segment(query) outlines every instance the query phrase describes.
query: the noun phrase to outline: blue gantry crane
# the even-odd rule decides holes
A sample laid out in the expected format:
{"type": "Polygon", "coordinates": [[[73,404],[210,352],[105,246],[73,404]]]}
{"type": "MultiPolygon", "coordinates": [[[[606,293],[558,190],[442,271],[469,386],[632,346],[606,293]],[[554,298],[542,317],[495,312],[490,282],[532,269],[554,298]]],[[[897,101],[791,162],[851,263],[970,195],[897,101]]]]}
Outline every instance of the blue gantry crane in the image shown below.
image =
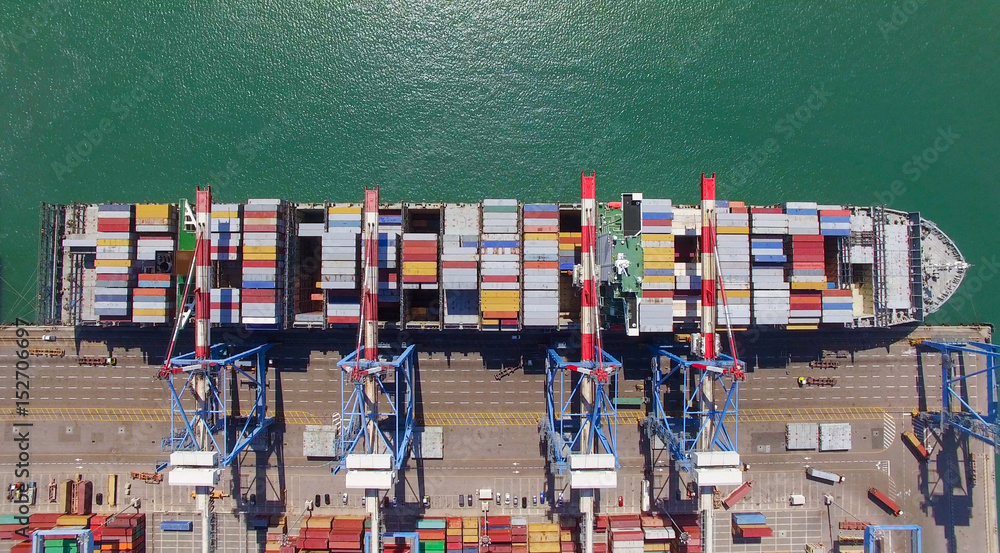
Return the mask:
{"type": "Polygon", "coordinates": [[[211,242],[210,237],[212,200],[210,189],[197,191],[196,212],[196,243],[192,268],[194,279],[189,275],[184,297],[193,292],[195,317],[195,351],[173,356],[178,334],[184,326],[185,316],[179,315],[160,377],[165,381],[171,397],[171,434],[162,441],[166,451],[214,451],[218,453],[219,466],[229,466],[245,448],[266,431],[274,419],[267,414],[267,353],[273,345],[264,343],[240,352],[224,343],[210,345],[211,242]],[[253,406],[248,414],[238,416],[243,422],[231,426],[231,420],[239,409],[230,395],[246,384],[254,395],[253,406]],[[230,389],[234,375],[236,388],[230,389]]]}
{"type": "Polygon", "coordinates": [[[937,424],[942,430],[953,429],[983,441],[997,449],[1000,442],[1000,427],[998,423],[997,396],[997,372],[1000,367],[1000,346],[986,343],[974,342],[950,343],[926,340],[921,345],[941,352],[942,366],[942,403],[940,412],[921,413],[921,418],[933,424],[937,424]],[[981,375],[986,375],[987,413],[981,413],[969,403],[967,395],[962,389],[970,380],[981,375]],[[966,355],[982,356],[985,360],[986,367],[966,374],[964,360],[966,355]]]}
{"type": "Polygon", "coordinates": [[[921,527],[917,525],[869,525],[865,527],[864,536],[864,549],[865,553],[879,553],[885,550],[886,544],[883,543],[888,539],[890,532],[905,532],[909,534],[910,553],[922,553],[922,534],[921,527]]]}
{"type": "Polygon", "coordinates": [[[742,377],[741,363],[723,353],[713,360],[700,359],[697,355],[693,360],[685,357],[673,346],[650,347],[653,356],[652,373],[653,394],[652,411],[646,426],[650,439],[656,437],[669,448],[677,466],[683,469],[690,469],[692,461],[691,454],[707,440],[713,450],[736,452],[738,443],[739,384],[742,377]],[[671,411],[666,407],[663,391],[667,389],[667,381],[679,375],[682,405],[681,412],[671,411]],[[707,401],[705,392],[710,386],[726,395],[722,401],[707,401]]]}

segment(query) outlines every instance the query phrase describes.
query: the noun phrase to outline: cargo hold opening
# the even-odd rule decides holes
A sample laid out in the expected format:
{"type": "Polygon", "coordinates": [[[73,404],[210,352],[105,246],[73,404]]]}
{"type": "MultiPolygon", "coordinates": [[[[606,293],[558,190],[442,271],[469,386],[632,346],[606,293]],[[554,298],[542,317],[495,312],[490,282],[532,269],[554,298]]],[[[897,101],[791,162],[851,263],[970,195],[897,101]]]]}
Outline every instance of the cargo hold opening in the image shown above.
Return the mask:
{"type": "Polygon", "coordinates": [[[580,291],[574,284],[574,267],[580,263],[580,249],[578,236],[582,230],[582,208],[578,205],[562,205],[559,211],[560,250],[559,255],[559,307],[560,327],[578,327],[580,319],[580,291]],[[574,244],[572,248],[568,246],[574,244]]]}
{"type": "Polygon", "coordinates": [[[440,303],[438,290],[403,290],[405,322],[407,328],[437,328],[440,324],[440,303]]]}
{"type": "Polygon", "coordinates": [[[322,326],[324,322],[325,293],[318,285],[322,277],[322,236],[303,236],[303,229],[321,230],[325,224],[325,210],[321,208],[296,210],[296,216],[300,232],[295,238],[296,243],[294,248],[292,294],[294,323],[300,326],[304,324],[308,326],[322,326]]]}

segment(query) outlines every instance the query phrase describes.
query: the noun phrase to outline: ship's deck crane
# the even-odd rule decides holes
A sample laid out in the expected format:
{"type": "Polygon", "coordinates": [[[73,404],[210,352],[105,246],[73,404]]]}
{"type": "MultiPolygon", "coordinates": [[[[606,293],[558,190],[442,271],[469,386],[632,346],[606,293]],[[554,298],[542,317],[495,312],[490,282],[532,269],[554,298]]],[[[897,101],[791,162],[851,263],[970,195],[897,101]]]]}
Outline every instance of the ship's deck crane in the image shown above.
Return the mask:
{"type": "Polygon", "coordinates": [[[202,553],[214,551],[214,522],[211,490],[218,482],[221,467],[229,466],[238,459],[239,454],[265,434],[274,419],[267,414],[267,352],[273,345],[263,344],[234,354],[227,344],[211,344],[210,328],[211,258],[211,190],[199,188],[196,193],[196,213],[187,219],[195,221],[196,241],[194,258],[183,297],[194,293],[195,351],[175,356],[174,352],[179,335],[190,315],[189,311],[179,312],[164,364],[158,376],[166,382],[171,397],[171,435],[162,441],[164,449],[171,452],[171,470],[167,481],[172,485],[195,486],[199,509],[202,514],[202,553]],[[238,416],[239,408],[236,392],[244,381],[255,393],[252,410],[246,416],[238,416]],[[250,367],[239,367],[237,361],[251,359],[250,367]]]}
{"type": "Polygon", "coordinates": [[[596,489],[617,488],[617,408],[612,394],[617,394],[617,379],[622,363],[603,350],[597,304],[596,226],[597,214],[595,174],[588,176],[583,173],[581,182],[582,204],[582,237],[581,260],[582,280],[581,303],[581,343],[580,362],[567,361],[553,349],[549,350],[546,359],[546,416],[540,428],[541,436],[546,445],[548,461],[559,475],[569,468],[571,488],[578,490],[582,520],[583,553],[593,553],[593,523],[596,489]],[[574,414],[573,409],[578,403],[580,412],[574,414]],[[574,385],[572,375],[566,373],[577,373],[574,385]]]}
{"type": "Polygon", "coordinates": [[[398,357],[384,358],[378,354],[378,233],[379,201],[378,188],[365,190],[361,239],[363,276],[361,294],[361,313],[356,350],[337,363],[341,373],[341,426],[334,453],[339,460],[333,472],[346,469],[346,487],[365,490],[366,508],[371,519],[372,539],[367,540],[367,552],[374,553],[381,551],[383,527],[380,517],[379,493],[392,487],[405,464],[415,428],[415,346],[409,346],[398,357]],[[391,393],[385,382],[391,372],[392,377],[391,393]]]}
{"type": "Polygon", "coordinates": [[[692,473],[699,488],[698,508],[702,518],[702,535],[710,537],[704,541],[706,553],[711,553],[714,549],[711,538],[714,534],[714,490],[716,486],[742,484],[742,466],[737,448],[739,385],[745,378],[745,364],[737,359],[724,288],[721,282],[721,272],[715,251],[716,241],[715,208],[716,176],[706,177],[703,173],[701,183],[701,264],[702,274],[701,291],[702,305],[700,334],[692,336],[689,355],[685,356],[673,346],[652,347],[653,411],[645,423],[650,445],[658,439],[670,450],[675,470],[692,473]],[[679,373],[681,381],[683,405],[680,418],[667,412],[663,397],[669,380],[679,373]],[[732,356],[721,353],[720,343],[717,339],[717,290],[721,292],[732,356]],[[716,399],[717,390],[725,394],[720,404],[716,399]],[[669,359],[665,370],[662,364],[662,358],[669,359]]]}

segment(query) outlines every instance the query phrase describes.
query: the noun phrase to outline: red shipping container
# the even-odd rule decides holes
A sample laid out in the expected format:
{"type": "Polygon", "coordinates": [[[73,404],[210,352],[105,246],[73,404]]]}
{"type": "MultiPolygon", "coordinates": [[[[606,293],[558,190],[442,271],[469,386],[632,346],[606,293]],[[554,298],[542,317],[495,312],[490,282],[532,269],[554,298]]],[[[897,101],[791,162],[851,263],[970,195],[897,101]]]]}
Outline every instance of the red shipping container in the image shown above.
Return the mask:
{"type": "Polygon", "coordinates": [[[321,538],[301,538],[303,543],[302,548],[305,549],[328,549],[328,540],[321,538]]]}
{"type": "Polygon", "coordinates": [[[326,321],[330,324],[355,324],[360,321],[360,317],[338,316],[328,316],[326,321]]]}
{"type": "Polygon", "coordinates": [[[408,283],[436,283],[438,278],[434,275],[404,275],[403,282],[408,283]]]}
{"type": "Polygon", "coordinates": [[[674,291],[670,290],[645,290],[642,292],[642,296],[648,298],[673,298],[674,291]]]}
{"type": "Polygon", "coordinates": [[[407,262],[433,262],[438,260],[438,254],[435,252],[414,252],[404,251],[402,258],[404,263],[407,262]]]}
{"type": "Polygon", "coordinates": [[[778,207],[751,207],[751,213],[758,214],[784,214],[782,208],[778,207]]]}
{"type": "Polygon", "coordinates": [[[663,228],[672,226],[672,221],[667,219],[643,219],[641,223],[643,227],[658,227],[663,228]]]}
{"type": "Polygon", "coordinates": [[[442,268],[477,268],[478,264],[476,261],[442,261],[442,268]]]}
{"type": "Polygon", "coordinates": [[[560,551],[564,553],[571,553],[575,551],[575,544],[572,542],[560,542],[560,551]]]}

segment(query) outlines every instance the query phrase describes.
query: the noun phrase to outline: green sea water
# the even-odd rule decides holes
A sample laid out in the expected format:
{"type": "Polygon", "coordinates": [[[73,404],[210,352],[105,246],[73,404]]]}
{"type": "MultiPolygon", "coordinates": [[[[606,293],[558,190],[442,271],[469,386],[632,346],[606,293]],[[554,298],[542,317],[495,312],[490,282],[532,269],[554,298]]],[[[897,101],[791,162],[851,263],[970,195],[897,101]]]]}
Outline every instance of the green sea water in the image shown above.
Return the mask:
{"type": "Polygon", "coordinates": [[[718,172],[720,197],[759,203],[804,200],[917,209],[952,236],[973,266],[961,292],[932,322],[993,322],[1000,314],[995,247],[998,215],[1000,47],[1000,4],[992,2],[728,2],[716,1],[534,2],[502,0],[375,2],[324,2],[319,0],[186,2],[169,1],[7,0],[0,7],[0,318],[33,317],[40,202],[171,201],[192,196],[195,185],[212,184],[216,199],[239,201],[251,196],[313,201],[360,201],[362,186],[380,184],[383,199],[468,201],[488,197],[516,197],[526,200],[572,200],[578,197],[580,171],[596,171],[602,200],[630,190],[694,203],[701,172],[718,172]]]}

